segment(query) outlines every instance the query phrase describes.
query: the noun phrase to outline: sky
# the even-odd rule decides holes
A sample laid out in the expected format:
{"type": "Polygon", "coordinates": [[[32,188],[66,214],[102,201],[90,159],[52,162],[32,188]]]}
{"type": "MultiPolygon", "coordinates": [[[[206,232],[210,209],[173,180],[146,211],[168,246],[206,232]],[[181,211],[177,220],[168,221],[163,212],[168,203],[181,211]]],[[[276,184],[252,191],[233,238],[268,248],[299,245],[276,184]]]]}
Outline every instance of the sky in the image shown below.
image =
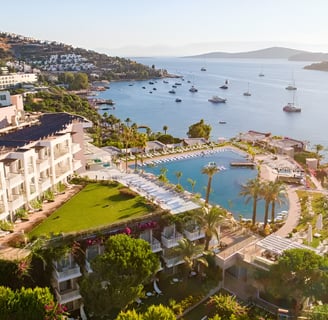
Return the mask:
{"type": "Polygon", "coordinates": [[[237,52],[254,50],[274,46],[281,46],[312,51],[328,52],[328,0],[174,0],[20,0],[1,2],[0,31],[14,33],[39,39],[56,41],[113,55],[126,56],[175,56],[199,54],[215,51],[237,52]]]}

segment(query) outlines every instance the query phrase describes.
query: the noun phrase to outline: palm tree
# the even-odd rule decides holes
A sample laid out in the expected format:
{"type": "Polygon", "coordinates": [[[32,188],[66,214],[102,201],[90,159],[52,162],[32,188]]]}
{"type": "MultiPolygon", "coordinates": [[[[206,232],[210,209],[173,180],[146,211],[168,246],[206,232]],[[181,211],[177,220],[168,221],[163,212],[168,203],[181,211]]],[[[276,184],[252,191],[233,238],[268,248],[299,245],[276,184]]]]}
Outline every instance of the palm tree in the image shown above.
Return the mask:
{"type": "Polygon", "coordinates": [[[125,121],[127,125],[128,128],[129,126],[129,122],[130,124],[131,120],[129,117],[125,119],[125,121]]]}
{"type": "Polygon", "coordinates": [[[265,207],[264,224],[264,230],[265,230],[268,223],[268,220],[269,206],[272,201],[272,185],[271,187],[272,182],[267,182],[267,181],[263,183],[262,183],[261,187],[260,192],[261,197],[264,199],[265,203],[265,207]]]}
{"type": "Polygon", "coordinates": [[[126,173],[128,169],[128,148],[131,143],[133,140],[133,130],[129,127],[125,126],[123,127],[122,136],[123,144],[125,148],[125,159],[126,173]]]}
{"type": "Polygon", "coordinates": [[[208,205],[210,192],[211,190],[211,185],[213,176],[220,171],[220,170],[216,164],[212,164],[204,167],[202,169],[201,173],[204,174],[208,175],[208,181],[206,190],[205,205],[205,206],[208,205]]]}
{"type": "Polygon", "coordinates": [[[137,132],[136,137],[136,141],[135,141],[136,146],[139,150],[140,158],[142,166],[143,164],[143,154],[147,145],[148,138],[146,134],[145,133],[141,133],[137,132]]]}
{"type": "Polygon", "coordinates": [[[281,181],[277,180],[275,181],[270,183],[271,191],[271,223],[274,223],[275,217],[275,206],[276,204],[281,205],[285,203],[286,201],[286,191],[285,187],[281,181]]]}
{"type": "Polygon", "coordinates": [[[204,228],[205,234],[205,242],[204,251],[208,251],[210,241],[212,240],[212,239],[214,235],[219,242],[219,228],[225,216],[225,210],[221,208],[217,207],[213,207],[210,209],[206,208],[208,207],[203,207],[202,210],[197,211],[195,215],[196,220],[199,222],[200,226],[204,228]]]}
{"type": "Polygon", "coordinates": [[[182,172],[180,171],[176,171],[175,174],[176,177],[178,181],[177,180],[178,183],[176,184],[180,185],[180,180],[182,176],[182,172]]]}
{"type": "Polygon", "coordinates": [[[196,180],[194,180],[190,178],[187,179],[187,180],[191,186],[191,192],[194,193],[194,188],[196,184],[196,180]]]}
{"type": "Polygon", "coordinates": [[[165,125],[163,127],[164,134],[166,135],[167,133],[168,127],[169,126],[165,125]]]}
{"type": "Polygon", "coordinates": [[[167,181],[167,179],[166,175],[168,171],[169,170],[165,167],[162,167],[160,170],[160,174],[158,178],[160,181],[165,182],[167,181]]]}
{"type": "Polygon", "coordinates": [[[314,147],[316,155],[318,162],[318,168],[320,164],[319,163],[320,161],[323,157],[324,156],[319,153],[323,150],[324,150],[324,146],[320,144],[315,144],[314,147]]]}
{"type": "Polygon", "coordinates": [[[187,268],[187,274],[188,274],[193,270],[195,261],[197,261],[207,267],[208,263],[206,259],[202,257],[203,253],[203,251],[201,247],[196,245],[195,243],[185,238],[184,238],[179,241],[179,244],[176,250],[183,258],[186,264],[187,268]]]}
{"type": "Polygon", "coordinates": [[[245,197],[245,203],[247,204],[251,200],[253,201],[252,220],[252,225],[255,225],[256,221],[257,211],[257,203],[260,197],[261,183],[259,177],[256,177],[256,178],[248,180],[245,185],[242,185],[241,188],[240,195],[245,197]]]}

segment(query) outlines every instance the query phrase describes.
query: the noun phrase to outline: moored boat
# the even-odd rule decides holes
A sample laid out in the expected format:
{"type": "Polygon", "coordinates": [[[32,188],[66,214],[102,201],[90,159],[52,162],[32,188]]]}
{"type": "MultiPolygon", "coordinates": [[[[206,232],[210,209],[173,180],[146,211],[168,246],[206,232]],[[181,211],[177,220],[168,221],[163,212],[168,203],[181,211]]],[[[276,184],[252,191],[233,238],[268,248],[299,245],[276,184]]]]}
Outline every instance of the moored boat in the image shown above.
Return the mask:
{"type": "Polygon", "coordinates": [[[294,112],[301,112],[301,108],[294,105],[294,103],[287,103],[287,105],[283,107],[283,111],[291,113],[294,112]]]}
{"type": "Polygon", "coordinates": [[[191,92],[198,92],[198,88],[197,90],[193,85],[189,90],[191,92]]]}
{"type": "Polygon", "coordinates": [[[212,98],[208,99],[209,102],[216,103],[225,103],[226,101],[227,100],[218,96],[213,96],[212,98]]]}

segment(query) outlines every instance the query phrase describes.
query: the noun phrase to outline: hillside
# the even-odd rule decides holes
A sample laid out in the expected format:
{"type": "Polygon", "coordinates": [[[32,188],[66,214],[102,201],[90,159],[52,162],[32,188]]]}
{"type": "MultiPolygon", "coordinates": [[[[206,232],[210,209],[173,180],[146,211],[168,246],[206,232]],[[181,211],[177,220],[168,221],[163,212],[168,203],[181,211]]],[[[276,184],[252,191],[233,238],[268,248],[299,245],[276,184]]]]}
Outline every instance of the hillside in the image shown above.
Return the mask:
{"type": "Polygon", "coordinates": [[[267,48],[259,50],[244,52],[235,53],[219,52],[214,52],[202,54],[200,55],[190,56],[187,58],[203,58],[201,59],[208,58],[227,58],[250,59],[285,59],[297,61],[320,61],[323,54],[321,53],[315,53],[299,50],[281,47],[270,47],[272,48],[267,48]]]}
{"type": "Polygon", "coordinates": [[[328,69],[328,61],[321,61],[323,62],[315,63],[314,63],[310,65],[304,67],[304,69],[313,70],[322,71],[326,71],[327,73],[328,69]]]}
{"type": "Polygon", "coordinates": [[[149,67],[128,59],[117,57],[113,57],[90,50],[79,48],[75,48],[69,45],[52,41],[44,41],[33,39],[20,35],[5,33],[0,33],[0,65],[9,60],[23,61],[40,70],[46,72],[52,72],[79,71],[95,75],[101,79],[112,80],[145,79],[160,77],[167,75],[166,70],[157,70],[155,66],[149,67]]]}

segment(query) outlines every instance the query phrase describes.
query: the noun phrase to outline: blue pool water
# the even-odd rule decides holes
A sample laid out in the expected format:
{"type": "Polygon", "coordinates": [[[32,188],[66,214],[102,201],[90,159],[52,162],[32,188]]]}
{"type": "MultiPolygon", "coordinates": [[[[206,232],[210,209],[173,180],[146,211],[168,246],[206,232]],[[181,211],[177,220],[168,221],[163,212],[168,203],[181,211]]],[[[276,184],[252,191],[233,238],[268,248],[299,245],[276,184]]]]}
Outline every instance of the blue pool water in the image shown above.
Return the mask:
{"type": "MultiPolygon", "coordinates": [[[[191,186],[187,178],[197,181],[193,192],[200,193],[204,199],[208,180],[208,176],[201,173],[202,168],[210,162],[215,162],[220,167],[226,168],[213,176],[212,185],[212,192],[210,195],[210,203],[214,204],[218,204],[232,212],[236,219],[241,215],[245,218],[251,218],[252,214],[252,201],[245,205],[245,198],[238,196],[242,185],[249,179],[255,178],[257,174],[257,170],[248,168],[236,167],[230,167],[230,161],[236,161],[245,160],[243,156],[232,151],[222,151],[211,154],[207,154],[195,157],[171,161],[163,162],[153,166],[148,166],[144,167],[144,171],[152,173],[158,176],[160,174],[160,170],[164,167],[168,169],[167,173],[167,177],[170,182],[176,184],[178,183],[176,172],[181,171],[182,175],[180,182],[184,189],[191,191],[191,186]]],[[[264,213],[264,201],[259,201],[258,206],[257,221],[263,221],[264,213]]],[[[287,209],[287,205],[280,207],[277,206],[277,212],[287,209]]]]}

